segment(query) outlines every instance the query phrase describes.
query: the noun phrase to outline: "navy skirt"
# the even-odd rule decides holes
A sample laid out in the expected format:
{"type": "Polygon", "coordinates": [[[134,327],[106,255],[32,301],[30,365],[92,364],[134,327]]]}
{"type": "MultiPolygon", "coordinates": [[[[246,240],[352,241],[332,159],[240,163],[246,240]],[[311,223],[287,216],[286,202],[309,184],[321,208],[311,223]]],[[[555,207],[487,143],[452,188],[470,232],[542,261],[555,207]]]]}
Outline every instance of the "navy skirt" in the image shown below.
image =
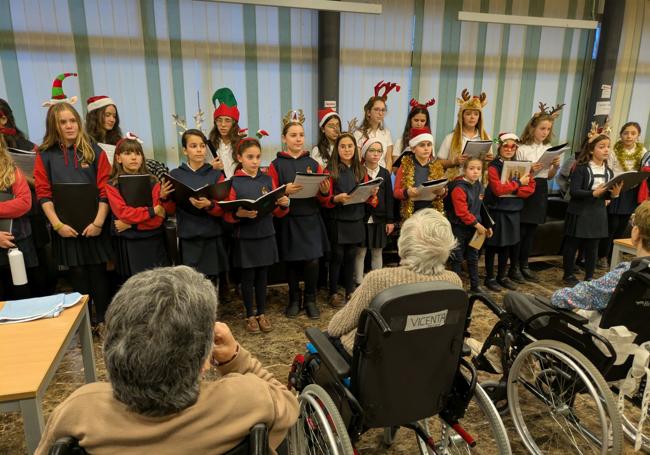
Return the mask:
{"type": "Polygon", "coordinates": [[[495,222],[493,229],[493,237],[486,239],[485,244],[489,246],[502,247],[516,245],[520,240],[520,211],[506,211],[491,209],[490,213],[495,222]]]}
{"type": "Polygon", "coordinates": [[[233,250],[232,258],[234,267],[243,268],[250,268],[268,266],[275,264],[279,261],[279,255],[275,235],[258,239],[240,239],[236,240],[233,250]]]}
{"type": "Polygon", "coordinates": [[[545,178],[535,178],[536,187],[535,188],[535,192],[529,197],[523,200],[524,202],[524,206],[520,213],[520,222],[522,223],[539,225],[545,223],[547,211],[548,199],[548,180],[545,178]]]}
{"type": "Polygon", "coordinates": [[[96,237],[83,237],[80,232],[77,238],[64,238],[55,232],[51,233],[53,248],[53,255],[57,264],[69,267],[73,267],[106,263],[113,255],[110,235],[107,222],[104,226],[100,235],[96,237]]]}
{"type": "Polygon", "coordinates": [[[291,216],[291,214],[277,220],[276,226],[279,253],[281,261],[300,261],[317,259],[323,256],[329,249],[329,243],[326,228],[319,213],[316,214],[303,216],[291,216]]]}
{"type": "Polygon", "coordinates": [[[161,231],[150,237],[131,239],[117,236],[113,237],[113,242],[116,258],[116,270],[119,275],[125,277],[129,277],[143,271],[158,267],[164,267],[170,265],[169,255],[168,255],[164,233],[161,231]]]}
{"type": "Polygon", "coordinates": [[[329,239],[332,244],[341,245],[365,245],[366,237],[366,231],[363,220],[349,221],[331,219],[328,223],[329,239]]]}
{"type": "Polygon", "coordinates": [[[229,271],[229,260],[221,236],[206,238],[200,238],[180,239],[180,255],[182,264],[190,266],[207,276],[217,276],[222,272],[229,271]]]}
{"type": "Polygon", "coordinates": [[[625,215],[631,215],[634,211],[638,205],[637,200],[638,187],[622,192],[618,198],[612,199],[608,207],[608,214],[625,215]]]}
{"type": "Polygon", "coordinates": [[[365,225],[366,237],[364,246],[371,249],[381,248],[382,249],[386,247],[387,243],[388,236],[386,234],[386,223],[366,223],[365,225]]]}

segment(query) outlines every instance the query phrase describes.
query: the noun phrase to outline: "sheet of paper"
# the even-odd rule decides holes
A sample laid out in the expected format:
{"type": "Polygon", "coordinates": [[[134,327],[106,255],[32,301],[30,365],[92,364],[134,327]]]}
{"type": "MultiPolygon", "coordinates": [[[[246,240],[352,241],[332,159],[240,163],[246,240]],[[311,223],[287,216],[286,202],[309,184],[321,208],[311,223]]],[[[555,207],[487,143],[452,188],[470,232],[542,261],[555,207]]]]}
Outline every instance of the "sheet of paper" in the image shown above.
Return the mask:
{"type": "Polygon", "coordinates": [[[486,238],[486,234],[481,234],[476,230],[473,236],[468,245],[473,248],[477,250],[480,250],[486,238]]]}
{"type": "Polygon", "coordinates": [[[446,187],[449,181],[445,179],[445,180],[439,183],[431,185],[421,185],[417,187],[419,194],[418,196],[412,198],[413,201],[432,201],[437,195],[435,194],[436,190],[439,190],[446,187]]]}
{"type": "Polygon", "coordinates": [[[545,151],[543,155],[540,158],[538,162],[542,164],[542,168],[534,175],[537,175],[550,167],[552,162],[556,157],[560,156],[567,150],[569,150],[569,146],[560,150],[554,151],[545,151]]]}
{"type": "Polygon", "coordinates": [[[490,152],[492,145],[492,141],[467,141],[463,150],[462,155],[484,159],[486,155],[490,152]]]}
{"type": "Polygon", "coordinates": [[[611,102],[609,101],[600,101],[596,103],[596,107],[595,109],[594,116],[605,115],[609,115],[611,110],[611,102]]]}
{"type": "Polygon", "coordinates": [[[320,183],[329,177],[325,174],[297,174],[293,183],[301,185],[303,188],[297,192],[290,195],[290,199],[296,199],[311,198],[318,194],[320,183]]]}
{"type": "Polygon", "coordinates": [[[374,189],[379,187],[384,180],[381,178],[377,178],[372,181],[362,185],[357,186],[350,194],[350,199],[342,205],[349,205],[353,204],[364,203],[373,195],[374,189]]]}
{"type": "Polygon", "coordinates": [[[601,85],[601,98],[606,99],[612,98],[611,97],[611,85],[608,85],[605,84],[601,85]]]}

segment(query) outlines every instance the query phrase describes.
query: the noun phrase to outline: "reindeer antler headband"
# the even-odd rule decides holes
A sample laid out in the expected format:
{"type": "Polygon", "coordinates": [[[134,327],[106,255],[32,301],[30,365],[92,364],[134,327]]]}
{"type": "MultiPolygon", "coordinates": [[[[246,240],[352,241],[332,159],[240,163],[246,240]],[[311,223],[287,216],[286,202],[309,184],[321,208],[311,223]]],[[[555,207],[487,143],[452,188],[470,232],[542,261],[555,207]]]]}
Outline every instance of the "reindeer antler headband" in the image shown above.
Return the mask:
{"type": "Polygon", "coordinates": [[[305,122],[305,118],[302,108],[297,110],[291,110],[283,117],[282,121],[284,126],[291,123],[298,123],[301,125],[305,122]]]}
{"type": "Polygon", "coordinates": [[[558,117],[565,104],[566,103],[558,104],[554,107],[547,107],[546,103],[539,102],[538,107],[539,105],[539,111],[534,114],[534,118],[544,114],[548,115],[554,119],[558,117]]]}
{"type": "Polygon", "coordinates": [[[394,88],[396,92],[399,92],[401,88],[400,85],[394,82],[385,82],[382,80],[375,85],[374,90],[374,95],[382,98],[386,100],[388,95],[394,88]],[[383,94],[381,94],[381,89],[385,90],[383,94]]]}
{"type": "Polygon", "coordinates": [[[433,98],[429,99],[425,104],[421,103],[414,98],[412,98],[409,104],[411,107],[411,112],[412,110],[417,108],[428,109],[428,107],[433,106],[436,102],[437,101],[433,98]]]}
{"type": "Polygon", "coordinates": [[[605,136],[609,138],[611,134],[611,128],[609,122],[609,118],[606,118],[605,122],[602,127],[598,125],[595,121],[591,123],[591,128],[588,134],[588,143],[592,143],[597,137],[601,136],[605,136]]]}

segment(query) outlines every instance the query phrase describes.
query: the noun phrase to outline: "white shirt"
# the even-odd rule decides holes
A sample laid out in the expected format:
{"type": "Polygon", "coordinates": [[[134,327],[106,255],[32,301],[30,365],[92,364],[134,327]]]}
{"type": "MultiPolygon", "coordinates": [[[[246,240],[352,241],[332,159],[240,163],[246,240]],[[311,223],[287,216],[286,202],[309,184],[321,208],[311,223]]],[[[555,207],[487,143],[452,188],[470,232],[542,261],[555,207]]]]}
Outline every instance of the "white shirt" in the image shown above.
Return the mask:
{"type": "MultiPolygon", "coordinates": [[[[379,162],[379,166],[386,167],[386,163],[385,159],[387,150],[387,148],[393,145],[391,134],[388,128],[384,127],[383,129],[379,129],[373,130],[368,131],[368,139],[374,138],[382,140],[385,147],[379,162]]],[[[363,134],[362,130],[355,130],[353,134],[357,143],[358,150],[360,151],[366,139],[363,134]]]]}
{"type": "MultiPolygon", "coordinates": [[[[439,159],[449,159],[450,154],[450,150],[453,136],[453,132],[446,136],[441,145],[436,156],[439,159]]],[[[470,137],[462,133],[461,153],[467,141],[478,141],[482,140],[479,130],[475,130],[475,135],[470,137]]]]}
{"type": "MultiPolygon", "coordinates": [[[[516,153],[516,159],[524,161],[530,161],[534,163],[538,162],[541,157],[547,149],[552,146],[549,144],[538,144],[534,143],[529,145],[525,144],[520,145],[516,153]]],[[[538,178],[548,178],[548,169],[543,169],[534,177],[538,178]]]]}
{"type": "Polygon", "coordinates": [[[589,166],[591,169],[594,177],[593,182],[591,189],[594,190],[600,185],[607,182],[607,180],[605,164],[599,165],[601,166],[596,165],[593,161],[589,161],[589,166]]]}
{"type": "Polygon", "coordinates": [[[230,178],[234,175],[238,162],[234,161],[232,155],[232,148],[231,144],[226,144],[222,141],[219,141],[219,147],[217,153],[221,160],[224,166],[223,171],[226,179],[230,178]]]}
{"type": "MultiPolygon", "coordinates": [[[[319,146],[314,146],[312,150],[311,149],[310,157],[317,161],[324,170],[326,168],[328,163],[323,158],[318,147],[319,146]]],[[[333,144],[329,144],[329,149],[330,157],[333,151],[333,144]]]]}

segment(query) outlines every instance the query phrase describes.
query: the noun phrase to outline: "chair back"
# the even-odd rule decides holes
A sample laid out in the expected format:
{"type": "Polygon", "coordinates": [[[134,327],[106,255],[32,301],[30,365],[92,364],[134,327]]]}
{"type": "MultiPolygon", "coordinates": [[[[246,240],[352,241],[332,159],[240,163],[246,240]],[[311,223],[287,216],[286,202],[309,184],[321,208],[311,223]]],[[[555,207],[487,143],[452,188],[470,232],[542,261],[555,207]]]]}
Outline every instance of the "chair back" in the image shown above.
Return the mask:
{"type": "Polygon", "coordinates": [[[400,285],[385,290],[375,297],[368,308],[364,310],[360,318],[354,347],[351,389],[364,411],[364,425],[370,428],[404,424],[437,414],[445,405],[459,364],[468,309],[468,297],[463,289],[447,282],[434,281],[400,285]]]}

